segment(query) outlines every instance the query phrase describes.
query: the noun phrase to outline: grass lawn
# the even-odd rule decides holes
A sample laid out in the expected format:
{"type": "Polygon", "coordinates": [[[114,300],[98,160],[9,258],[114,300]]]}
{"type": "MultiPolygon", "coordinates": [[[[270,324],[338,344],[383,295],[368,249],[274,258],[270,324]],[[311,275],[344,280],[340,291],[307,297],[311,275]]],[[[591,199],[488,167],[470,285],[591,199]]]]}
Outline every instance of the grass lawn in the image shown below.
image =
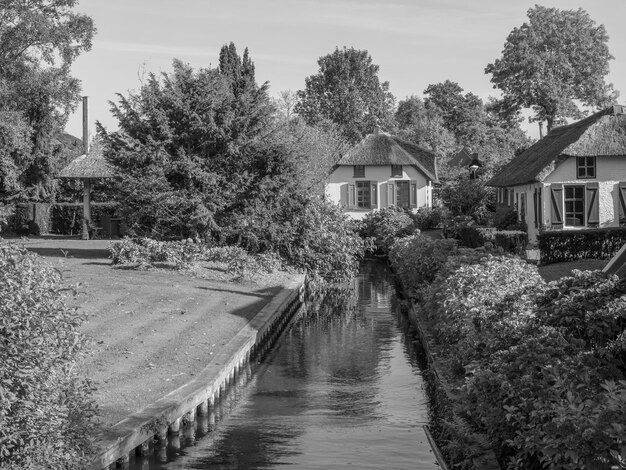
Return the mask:
{"type": "Polygon", "coordinates": [[[553,281],[565,276],[570,276],[573,270],[600,270],[604,268],[609,261],[609,260],[588,259],[579,260],[570,262],[556,263],[544,266],[540,266],[538,269],[541,276],[547,281],[553,281]]]}
{"type": "Polygon", "coordinates": [[[39,254],[62,273],[65,284],[76,289],[77,296],[67,299],[70,304],[86,315],[87,320],[81,329],[91,339],[88,351],[78,365],[81,374],[92,379],[96,388],[94,396],[100,408],[99,426],[106,428],[157,400],[192,379],[246,323],[294,277],[290,274],[281,272],[259,276],[247,281],[234,280],[224,267],[198,265],[193,273],[158,268],[142,271],[111,266],[107,248],[108,241],[65,239],[58,237],[38,237],[36,238],[10,240],[39,254]]]}

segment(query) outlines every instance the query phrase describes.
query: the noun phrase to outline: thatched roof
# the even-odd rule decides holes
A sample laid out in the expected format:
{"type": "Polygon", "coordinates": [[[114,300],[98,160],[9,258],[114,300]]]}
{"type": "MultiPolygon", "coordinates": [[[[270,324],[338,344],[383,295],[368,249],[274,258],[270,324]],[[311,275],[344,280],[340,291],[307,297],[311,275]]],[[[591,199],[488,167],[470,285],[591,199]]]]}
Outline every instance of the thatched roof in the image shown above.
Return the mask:
{"type": "Polygon", "coordinates": [[[506,165],[490,180],[486,184],[490,186],[501,187],[512,186],[543,181],[556,167],[563,160],[568,157],[579,156],[594,156],[598,157],[615,156],[622,156],[626,159],[626,117],[623,106],[612,106],[575,123],[552,129],[549,134],[512,160],[506,165]]]}
{"type": "Polygon", "coordinates": [[[94,143],[88,153],[80,155],[69,163],[66,167],[61,170],[57,176],[59,178],[111,178],[116,176],[117,174],[113,166],[107,162],[103,154],[100,143],[94,143]]]}
{"type": "Polygon", "coordinates": [[[474,158],[473,154],[470,151],[467,147],[464,147],[451,158],[448,162],[448,166],[454,168],[463,168],[465,169],[469,167],[474,158]]]}
{"type": "Polygon", "coordinates": [[[349,150],[338,162],[336,166],[368,165],[372,166],[401,165],[408,165],[413,166],[423,173],[434,182],[438,182],[435,154],[403,140],[385,133],[367,135],[364,139],[349,150]]]}

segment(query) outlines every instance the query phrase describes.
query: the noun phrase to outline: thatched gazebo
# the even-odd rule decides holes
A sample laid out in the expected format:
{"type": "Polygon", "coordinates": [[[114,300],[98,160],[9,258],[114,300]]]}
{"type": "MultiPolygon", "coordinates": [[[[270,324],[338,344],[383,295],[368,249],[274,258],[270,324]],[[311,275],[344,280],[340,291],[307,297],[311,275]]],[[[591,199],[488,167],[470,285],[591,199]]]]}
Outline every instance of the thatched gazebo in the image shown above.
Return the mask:
{"type": "Polygon", "coordinates": [[[82,239],[89,240],[89,227],[91,220],[91,210],[90,205],[92,180],[103,178],[112,178],[117,176],[116,172],[113,166],[107,162],[103,154],[102,146],[97,142],[89,149],[88,120],[88,101],[87,97],[83,97],[83,142],[85,153],[76,158],[60,171],[57,177],[68,179],[79,179],[83,181],[84,192],[83,199],[83,210],[82,239]]]}

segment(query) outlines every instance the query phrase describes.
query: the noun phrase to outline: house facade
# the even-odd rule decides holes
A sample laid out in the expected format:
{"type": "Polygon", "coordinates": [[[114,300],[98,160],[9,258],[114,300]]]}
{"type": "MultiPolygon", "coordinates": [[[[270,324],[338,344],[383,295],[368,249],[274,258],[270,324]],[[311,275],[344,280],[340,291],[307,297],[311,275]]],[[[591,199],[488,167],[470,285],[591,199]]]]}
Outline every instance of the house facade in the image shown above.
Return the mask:
{"type": "Polygon", "coordinates": [[[516,211],[520,220],[527,223],[529,242],[535,242],[541,230],[580,230],[592,228],[626,225],[626,117],[624,107],[615,105],[575,123],[555,128],[546,136],[514,159],[486,184],[497,188],[497,209],[510,208],[516,211]]]}
{"type": "Polygon", "coordinates": [[[368,135],[344,155],[332,170],[326,188],[327,195],[330,200],[341,205],[349,216],[356,219],[363,218],[369,212],[383,208],[398,207],[415,210],[421,207],[431,207],[433,184],[437,182],[436,158],[433,153],[393,136],[383,133],[368,135]]]}

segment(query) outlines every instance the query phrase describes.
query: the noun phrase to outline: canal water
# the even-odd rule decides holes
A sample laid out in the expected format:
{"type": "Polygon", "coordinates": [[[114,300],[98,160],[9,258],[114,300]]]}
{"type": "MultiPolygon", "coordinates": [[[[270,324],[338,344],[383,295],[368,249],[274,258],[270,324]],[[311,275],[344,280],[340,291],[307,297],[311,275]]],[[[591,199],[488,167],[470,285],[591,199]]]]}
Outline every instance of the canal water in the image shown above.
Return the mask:
{"type": "Polygon", "coordinates": [[[255,370],[242,375],[239,386],[233,387],[211,417],[198,417],[195,424],[187,427],[179,437],[170,438],[167,448],[158,449],[149,457],[137,457],[131,466],[136,469],[271,469],[289,467],[296,469],[439,469],[422,426],[428,423],[428,407],[417,340],[405,316],[401,313],[389,272],[384,264],[371,260],[362,265],[361,273],[355,281],[353,300],[339,310],[317,306],[302,314],[284,334],[275,347],[255,370]]]}

